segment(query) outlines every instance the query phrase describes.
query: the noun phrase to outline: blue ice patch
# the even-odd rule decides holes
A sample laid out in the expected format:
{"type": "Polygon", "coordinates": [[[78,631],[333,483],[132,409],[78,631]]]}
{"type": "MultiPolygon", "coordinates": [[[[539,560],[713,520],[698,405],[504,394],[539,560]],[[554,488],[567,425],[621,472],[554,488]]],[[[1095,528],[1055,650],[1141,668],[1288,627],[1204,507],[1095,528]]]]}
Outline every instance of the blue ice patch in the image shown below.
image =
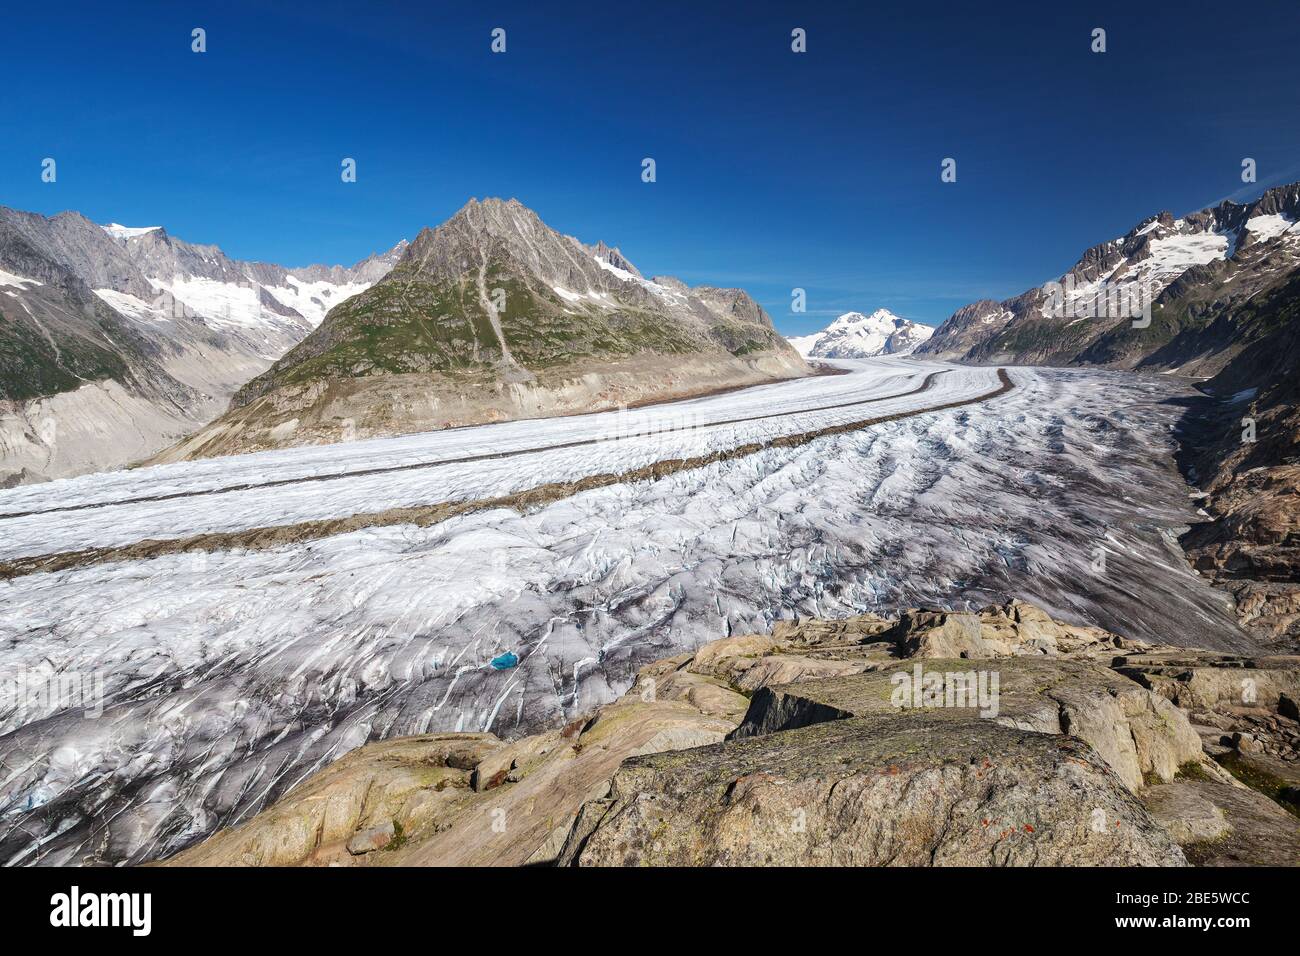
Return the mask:
{"type": "Polygon", "coordinates": [[[490,665],[493,669],[500,670],[510,669],[516,667],[519,662],[519,658],[512,652],[507,652],[491,660],[490,665]]]}

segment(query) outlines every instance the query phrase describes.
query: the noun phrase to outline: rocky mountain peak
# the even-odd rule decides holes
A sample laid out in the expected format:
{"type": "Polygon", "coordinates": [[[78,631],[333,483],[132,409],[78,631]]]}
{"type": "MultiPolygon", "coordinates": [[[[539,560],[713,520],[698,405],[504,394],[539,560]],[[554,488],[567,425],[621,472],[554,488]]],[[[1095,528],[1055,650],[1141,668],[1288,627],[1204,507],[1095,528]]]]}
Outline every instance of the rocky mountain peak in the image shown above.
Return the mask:
{"type": "Polygon", "coordinates": [[[114,221],[101,225],[72,210],[47,216],[0,207],[0,271],[18,277],[0,300],[0,398],[23,405],[0,423],[0,446],[6,450],[0,481],[59,477],[93,467],[112,467],[155,453],[178,434],[194,430],[222,411],[233,392],[306,336],[329,309],[381,279],[406,250],[404,243],[353,266],[310,266],[302,269],[231,259],[216,245],[188,243],[159,226],[130,226],[114,221]],[[43,408],[52,426],[38,434],[27,423],[30,407],[43,408]],[[62,441],[59,436],[92,434],[93,440],[62,441]],[[62,421],[78,423],[71,431],[59,427],[62,421]]]}
{"type": "Polygon", "coordinates": [[[610,248],[602,239],[593,247],[588,248],[592,255],[617,269],[630,273],[640,279],[641,273],[621,252],[617,247],[610,248]]]}
{"type": "Polygon", "coordinates": [[[364,422],[367,435],[605,408],[617,403],[692,395],[706,378],[715,387],[801,376],[810,370],[774,329],[769,315],[741,289],[689,288],[676,280],[648,281],[618,248],[602,241],[589,246],[546,225],[536,213],[515,199],[472,199],[438,227],[422,229],[390,272],[367,290],[331,309],[319,327],[265,373],[249,381],[236,395],[226,419],[192,438],[176,455],[228,454],[226,423],[242,421],[237,448],[246,449],[338,440],[339,421],[364,422]],[[397,404],[392,397],[403,388],[411,399],[397,404]]]}
{"type": "Polygon", "coordinates": [[[1293,219],[1300,218],[1300,182],[1269,188],[1258,200],[1249,206],[1251,216],[1272,215],[1281,214],[1293,219]]]}

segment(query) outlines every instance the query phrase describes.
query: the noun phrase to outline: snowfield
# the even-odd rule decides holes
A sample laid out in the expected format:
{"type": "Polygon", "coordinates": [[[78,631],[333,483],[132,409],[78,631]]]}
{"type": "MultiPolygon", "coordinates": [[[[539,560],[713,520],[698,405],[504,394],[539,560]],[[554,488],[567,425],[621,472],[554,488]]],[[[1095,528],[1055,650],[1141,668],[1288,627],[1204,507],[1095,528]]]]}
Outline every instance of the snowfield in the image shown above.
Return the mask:
{"type": "Polygon", "coordinates": [[[541,484],[633,469],[659,460],[692,457],[758,440],[978,396],[998,387],[995,369],[953,369],[919,364],[873,376],[829,376],[754,388],[730,395],[612,413],[519,422],[320,447],[282,451],[86,476],[0,492],[0,560],[84,548],[278,525],[416,505],[503,495],[541,484]],[[917,390],[935,370],[941,373],[924,393],[890,397],[917,390]]]}
{"type": "Polygon", "coordinates": [[[908,355],[932,336],[935,329],[899,317],[887,309],[878,309],[869,315],[854,311],[842,314],[823,331],[811,335],[791,337],[787,340],[804,357],[840,359],[856,359],[890,355],[908,355]]]}
{"type": "Polygon", "coordinates": [[[38,684],[54,673],[102,691],[103,699],[50,702],[0,691],[0,863],[138,862],[163,857],[215,830],[241,821],[321,766],[369,740],[436,730],[489,730],[506,738],[571,719],[623,691],[642,664],[724,635],[766,630],[779,618],[889,611],[922,603],[982,604],[1018,595],[1070,620],[1184,644],[1243,646],[1227,600],[1190,571],[1174,536],[1197,516],[1170,458],[1181,385],[1123,374],[1014,368],[1014,390],[961,408],[926,410],[997,389],[996,370],[903,359],[836,362],[849,372],[629,411],[495,425],[94,475],[0,492],[0,559],[260,527],[507,494],[551,482],[611,473],[900,412],[921,414],[674,472],[661,479],[608,484],[533,508],[480,510],[428,526],[370,527],[270,548],[170,554],[146,560],[106,561],[0,581],[0,673],[38,684]],[[519,656],[518,668],[495,671],[488,662],[508,650],[519,656]]]}

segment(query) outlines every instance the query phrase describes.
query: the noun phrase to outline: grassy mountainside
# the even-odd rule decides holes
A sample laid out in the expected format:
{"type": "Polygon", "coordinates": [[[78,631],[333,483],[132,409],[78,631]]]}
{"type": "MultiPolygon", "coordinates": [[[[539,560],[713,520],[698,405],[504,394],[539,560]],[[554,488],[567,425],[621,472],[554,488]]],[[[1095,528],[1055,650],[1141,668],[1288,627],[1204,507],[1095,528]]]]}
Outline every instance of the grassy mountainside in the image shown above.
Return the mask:
{"type": "Polygon", "coordinates": [[[575,413],[805,375],[811,370],[773,327],[770,317],[742,290],[687,286],[672,278],[645,279],[618,251],[602,244],[590,247],[552,230],[518,201],[473,200],[439,228],[422,230],[387,276],[331,310],[317,329],[234,396],[228,414],[166,453],[160,460],[318,443],[515,418],[575,413]]]}

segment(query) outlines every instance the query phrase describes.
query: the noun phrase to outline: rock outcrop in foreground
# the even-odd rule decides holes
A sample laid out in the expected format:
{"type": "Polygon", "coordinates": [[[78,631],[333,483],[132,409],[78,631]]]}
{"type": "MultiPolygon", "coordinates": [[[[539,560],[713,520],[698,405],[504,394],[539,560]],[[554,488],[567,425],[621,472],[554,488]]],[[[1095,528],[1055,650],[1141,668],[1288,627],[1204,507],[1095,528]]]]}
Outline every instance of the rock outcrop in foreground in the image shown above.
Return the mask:
{"type": "Polygon", "coordinates": [[[647,666],[624,697],[565,727],[506,743],[489,734],[441,734],[395,739],[362,747],[326,768],[240,827],[222,832],[168,860],[168,865],[1156,865],[1300,864],[1297,773],[1300,750],[1300,657],[1246,658],[1135,642],[1097,629],[1064,625],[1030,605],[1014,601],[977,612],[910,611],[891,621],[868,615],[837,621],[781,622],[772,635],[734,636],[647,666]]]}

